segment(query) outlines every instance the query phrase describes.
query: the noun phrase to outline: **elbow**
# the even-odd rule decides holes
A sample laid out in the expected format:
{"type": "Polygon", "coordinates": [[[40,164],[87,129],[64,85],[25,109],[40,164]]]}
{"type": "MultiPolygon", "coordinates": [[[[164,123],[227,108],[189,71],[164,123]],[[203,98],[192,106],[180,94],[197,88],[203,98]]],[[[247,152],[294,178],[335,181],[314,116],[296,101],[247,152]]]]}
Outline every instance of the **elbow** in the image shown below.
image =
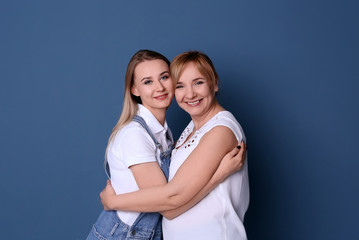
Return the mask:
{"type": "MultiPolygon", "coordinates": [[[[187,199],[186,199],[185,195],[182,190],[175,187],[171,187],[169,186],[171,190],[167,194],[165,203],[166,207],[165,211],[175,209],[182,206],[183,205],[189,200],[187,199]]],[[[170,185],[169,183],[168,185],[170,185]]]]}
{"type": "Polygon", "coordinates": [[[168,210],[172,210],[177,208],[183,205],[182,200],[181,200],[179,195],[175,195],[170,197],[169,197],[167,202],[168,206],[168,210]]]}
{"type": "MultiPolygon", "coordinates": [[[[166,199],[162,204],[163,207],[161,213],[163,216],[162,212],[163,212],[166,214],[169,214],[164,212],[167,212],[165,211],[170,211],[178,208],[182,206],[187,202],[183,195],[184,194],[176,193],[172,193],[172,194],[166,197],[166,199]]],[[[165,216],[167,219],[174,218],[174,217],[169,216],[165,216]]]]}
{"type": "Polygon", "coordinates": [[[169,201],[168,202],[169,204],[167,209],[164,211],[162,211],[160,212],[162,216],[169,220],[171,220],[182,214],[181,210],[178,210],[186,203],[184,199],[179,198],[179,196],[175,197],[174,197],[169,201]]]}
{"type": "Polygon", "coordinates": [[[178,216],[174,214],[169,211],[164,211],[166,212],[161,212],[161,215],[167,219],[170,220],[174,219],[174,218],[178,216]]]}
{"type": "Polygon", "coordinates": [[[186,193],[186,189],[180,188],[177,186],[170,186],[170,182],[167,186],[170,190],[167,193],[166,199],[164,203],[165,207],[166,205],[165,209],[162,210],[166,211],[176,209],[182,206],[187,203],[190,199],[189,197],[188,199],[188,194],[186,193]]]}

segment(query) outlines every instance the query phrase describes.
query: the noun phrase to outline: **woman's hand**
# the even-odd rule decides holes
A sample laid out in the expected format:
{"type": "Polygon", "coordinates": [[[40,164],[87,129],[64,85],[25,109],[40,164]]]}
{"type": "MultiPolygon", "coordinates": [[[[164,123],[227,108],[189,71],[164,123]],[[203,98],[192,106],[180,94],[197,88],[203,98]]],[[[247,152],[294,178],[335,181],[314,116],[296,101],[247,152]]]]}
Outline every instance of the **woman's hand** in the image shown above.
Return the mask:
{"type": "Polygon", "coordinates": [[[242,141],[239,146],[235,148],[224,156],[218,168],[214,174],[213,177],[221,182],[222,182],[228,177],[234,173],[240,170],[242,167],[246,158],[246,144],[242,141]]]}
{"type": "Polygon", "coordinates": [[[113,210],[112,205],[112,200],[115,198],[116,194],[111,184],[110,180],[107,180],[107,182],[106,186],[102,192],[100,194],[101,201],[104,207],[104,210],[108,211],[113,210]]]}

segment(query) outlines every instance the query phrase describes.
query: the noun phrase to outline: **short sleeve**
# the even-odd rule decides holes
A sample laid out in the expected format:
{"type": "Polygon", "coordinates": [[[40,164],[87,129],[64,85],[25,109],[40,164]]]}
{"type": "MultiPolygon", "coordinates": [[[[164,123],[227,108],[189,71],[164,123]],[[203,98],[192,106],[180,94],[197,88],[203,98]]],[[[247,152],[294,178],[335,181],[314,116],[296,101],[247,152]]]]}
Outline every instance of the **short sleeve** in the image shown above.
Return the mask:
{"type": "Polygon", "coordinates": [[[240,125],[234,117],[233,115],[228,112],[223,112],[223,114],[219,116],[215,117],[216,118],[208,127],[207,131],[217,126],[224,126],[230,129],[234,134],[236,138],[239,143],[243,140],[244,142],[246,141],[245,136],[242,129],[240,125]]]}
{"type": "Polygon", "coordinates": [[[136,127],[126,128],[122,129],[118,137],[114,142],[118,150],[120,160],[128,167],[137,164],[149,162],[153,162],[157,161],[156,154],[156,147],[152,139],[146,131],[145,129],[140,126],[134,126],[136,127]]]}

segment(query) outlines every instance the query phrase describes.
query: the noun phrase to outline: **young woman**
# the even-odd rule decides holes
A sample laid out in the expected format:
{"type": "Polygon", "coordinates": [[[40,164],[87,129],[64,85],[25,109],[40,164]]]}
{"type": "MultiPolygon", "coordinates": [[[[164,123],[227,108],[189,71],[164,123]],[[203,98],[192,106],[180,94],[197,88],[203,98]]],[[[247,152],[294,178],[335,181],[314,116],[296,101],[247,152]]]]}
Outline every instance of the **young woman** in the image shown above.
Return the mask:
{"type": "Polygon", "coordinates": [[[203,190],[208,188],[208,183],[211,182],[223,156],[234,147],[235,143],[246,139],[241,127],[232,114],[219,105],[216,99],[216,93],[218,89],[218,76],[210,59],[203,53],[193,51],[181,54],[174,59],[171,64],[171,75],[176,85],[175,95],[178,105],[191,115],[192,120],[183,132],[172,153],[172,158],[170,167],[169,182],[156,187],[147,188],[131,193],[116,195],[109,181],[101,195],[103,206],[107,209],[120,209],[126,211],[135,211],[148,212],[159,211],[164,214],[163,225],[164,240],[201,239],[209,240],[228,239],[246,239],[246,234],[243,223],[245,213],[249,203],[249,190],[247,160],[241,170],[233,174],[221,183],[202,200],[189,210],[179,216],[166,213],[187,203],[199,196],[203,197],[203,190]]]}
{"type": "MultiPolygon", "coordinates": [[[[117,194],[125,193],[147,188],[166,184],[169,170],[170,155],[172,150],[173,138],[165,119],[165,113],[173,98],[174,89],[169,70],[169,61],[159,53],[147,50],[141,50],[136,53],[130,61],[126,72],[124,104],[121,116],[110,137],[106,153],[106,165],[110,175],[112,184],[117,194]]],[[[94,225],[87,239],[161,239],[162,232],[161,215],[157,213],[146,213],[122,211],[103,211],[94,225]]],[[[221,181],[241,166],[245,154],[243,143],[242,149],[236,158],[230,159],[236,154],[238,150],[226,155],[223,162],[208,186],[201,191],[199,196],[186,204],[165,213],[175,216],[184,212],[198,201],[221,181]]]]}

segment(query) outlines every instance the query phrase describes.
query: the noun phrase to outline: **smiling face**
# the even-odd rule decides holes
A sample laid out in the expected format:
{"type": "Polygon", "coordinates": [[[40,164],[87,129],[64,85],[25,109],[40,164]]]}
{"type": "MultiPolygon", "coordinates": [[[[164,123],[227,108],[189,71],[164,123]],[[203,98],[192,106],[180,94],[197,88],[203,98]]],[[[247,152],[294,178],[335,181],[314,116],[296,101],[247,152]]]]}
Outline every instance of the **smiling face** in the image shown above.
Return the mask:
{"type": "Polygon", "coordinates": [[[211,80],[207,79],[201,74],[196,65],[192,62],[188,62],[184,67],[182,73],[179,78],[176,85],[175,93],[175,97],[178,104],[181,108],[191,115],[192,119],[198,117],[202,117],[206,115],[215,105],[216,101],[215,94],[218,90],[218,84],[213,84],[211,80]]]}
{"type": "Polygon", "coordinates": [[[173,84],[170,76],[168,64],[162,60],[156,59],[158,60],[147,60],[138,64],[136,67],[134,74],[133,86],[131,88],[131,93],[136,96],[140,97],[143,105],[155,115],[159,112],[162,113],[167,110],[173,98],[174,91],[173,90],[173,84]]]}

